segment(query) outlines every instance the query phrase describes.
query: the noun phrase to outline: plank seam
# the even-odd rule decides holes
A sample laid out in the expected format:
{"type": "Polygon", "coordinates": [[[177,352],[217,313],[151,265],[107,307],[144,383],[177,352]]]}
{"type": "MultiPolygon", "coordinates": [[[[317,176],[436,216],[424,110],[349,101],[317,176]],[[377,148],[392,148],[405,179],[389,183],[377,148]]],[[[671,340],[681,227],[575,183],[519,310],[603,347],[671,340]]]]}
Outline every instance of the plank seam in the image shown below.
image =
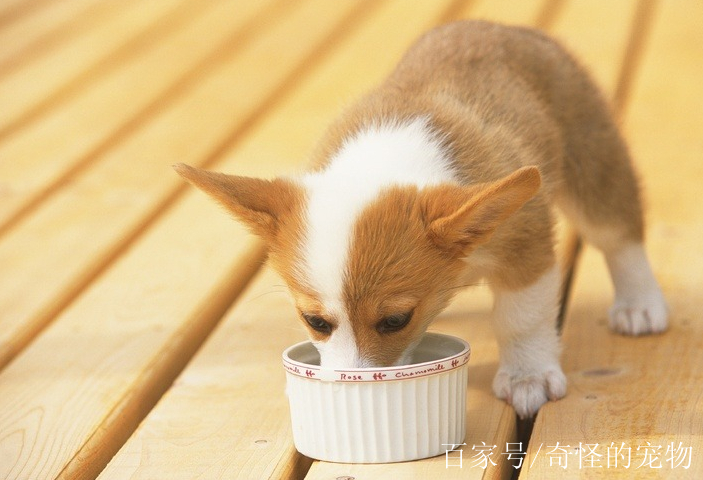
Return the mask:
{"type": "Polygon", "coordinates": [[[565,0],[545,0],[542,7],[539,11],[533,23],[536,28],[548,31],[552,28],[554,24],[558,19],[562,12],[566,2],[565,0]]]}
{"type": "Polygon", "coordinates": [[[0,130],[0,141],[26,126],[55,106],[64,102],[80,92],[85,86],[123,64],[126,60],[135,55],[164,36],[175,30],[185,22],[192,19],[198,10],[194,6],[209,5],[213,2],[191,2],[187,0],[182,0],[178,6],[166,14],[156,19],[141,31],[98,61],[81,72],[41,100],[30,107],[0,130]]]}
{"type": "Polygon", "coordinates": [[[33,40],[22,48],[0,63],[0,76],[6,75],[25,63],[33,61],[33,59],[45,53],[52,48],[64,42],[69,38],[80,33],[82,25],[88,20],[93,20],[97,17],[104,15],[104,11],[116,6],[106,2],[100,2],[86,7],[81,11],[33,40]]]}
{"type": "Polygon", "coordinates": [[[48,0],[36,0],[17,4],[14,8],[11,8],[0,14],[0,28],[4,27],[9,24],[18,20],[22,17],[26,15],[48,3],[48,0]]]}
{"type": "MultiPolygon", "coordinates": [[[[181,76],[148,104],[119,126],[110,134],[88,152],[83,155],[57,178],[41,191],[31,197],[0,226],[0,236],[8,231],[59,190],[72,178],[89,167],[103,155],[115,147],[131,133],[138,130],[141,126],[176,99],[186,90],[195,84],[223,59],[235,54],[252,39],[256,29],[269,23],[272,18],[282,14],[283,12],[276,13],[277,5],[293,5],[295,2],[281,2],[270,5],[224,41],[218,45],[207,55],[181,76]]],[[[187,20],[189,9],[184,9],[181,20],[187,20]]]]}
{"type": "Polygon", "coordinates": [[[223,279],[217,289],[201,302],[199,308],[195,308],[193,315],[198,316],[198,321],[188,322],[172,335],[173,342],[167,345],[161,355],[156,356],[146,367],[134,384],[141,387],[127,390],[120,399],[66,464],[56,478],[70,480],[95,478],[105,467],[173,383],[220,322],[230,307],[232,302],[238,297],[261,267],[265,259],[265,250],[262,242],[254,241],[249,254],[245,255],[247,269],[242,271],[242,262],[237,262],[223,279]]]}
{"type": "Polygon", "coordinates": [[[459,20],[464,15],[462,14],[469,11],[475,7],[476,0],[454,0],[438,17],[436,24],[442,24],[448,22],[459,20]]]}
{"type": "Polygon", "coordinates": [[[619,120],[624,114],[628,104],[631,88],[634,82],[634,78],[641,63],[641,59],[645,44],[650,34],[657,6],[658,0],[639,0],[635,14],[633,30],[631,40],[627,45],[621,64],[621,68],[618,74],[618,81],[613,98],[613,109],[619,120]]]}
{"type": "Polygon", "coordinates": [[[216,162],[226,151],[234,146],[239,138],[243,137],[274,109],[275,105],[285,99],[310,73],[315,66],[323,61],[349,33],[347,30],[351,30],[357,25],[376,8],[380,2],[367,3],[371,0],[363,0],[347,15],[340,22],[330,35],[321,42],[321,48],[314,51],[306,57],[296,66],[291,71],[253,113],[244,119],[241,124],[210,153],[199,166],[206,168],[216,162]]]}

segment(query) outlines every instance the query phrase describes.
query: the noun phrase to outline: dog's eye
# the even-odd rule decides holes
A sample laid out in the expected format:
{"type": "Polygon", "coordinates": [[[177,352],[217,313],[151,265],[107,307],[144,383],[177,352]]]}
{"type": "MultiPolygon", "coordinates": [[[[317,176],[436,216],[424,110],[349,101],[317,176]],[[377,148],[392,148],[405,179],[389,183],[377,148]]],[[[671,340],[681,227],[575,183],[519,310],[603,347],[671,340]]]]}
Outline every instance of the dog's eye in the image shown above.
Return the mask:
{"type": "Polygon", "coordinates": [[[412,311],[407,313],[397,314],[385,317],[377,324],[376,328],[378,332],[383,333],[390,333],[398,331],[404,328],[409,322],[412,316],[412,311]]]}
{"type": "Polygon", "coordinates": [[[332,325],[321,317],[316,315],[303,314],[303,317],[310,327],[319,332],[326,334],[330,334],[332,330],[332,325]]]}

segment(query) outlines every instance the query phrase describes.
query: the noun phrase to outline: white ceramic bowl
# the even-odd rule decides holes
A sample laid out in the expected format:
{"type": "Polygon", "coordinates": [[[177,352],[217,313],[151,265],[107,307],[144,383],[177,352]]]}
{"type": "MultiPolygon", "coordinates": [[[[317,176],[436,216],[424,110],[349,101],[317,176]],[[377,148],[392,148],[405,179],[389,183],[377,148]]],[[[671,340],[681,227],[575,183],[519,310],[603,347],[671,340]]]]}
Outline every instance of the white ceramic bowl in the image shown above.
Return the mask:
{"type": "Polygon", "coordinates": [[[443,454],[453,446],[463,443],[465,432],[466,396],[470,350],[468,343],[457,337],[434,333],[427,333],[414,351],[410,365],[384,368],[331,369],[319,367],[319,354],[311,342],[298,343],[283,352],[283,361],[286,372],[294,442],[298,452],[315,459],[346,463],[378,463],[408,461],[443,454]]]}

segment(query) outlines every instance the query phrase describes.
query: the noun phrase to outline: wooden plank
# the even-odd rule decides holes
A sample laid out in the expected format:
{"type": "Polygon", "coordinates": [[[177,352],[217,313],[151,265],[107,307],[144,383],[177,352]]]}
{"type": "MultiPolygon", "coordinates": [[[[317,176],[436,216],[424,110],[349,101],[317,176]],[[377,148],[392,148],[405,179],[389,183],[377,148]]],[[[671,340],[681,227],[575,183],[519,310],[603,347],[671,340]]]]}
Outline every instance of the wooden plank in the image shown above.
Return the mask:
{"type": "MultiPolygon", "coordinates": [[[[48,104],[43,104],[41,99],[29,98],[21,92],[21,78],[14,87],[2,84],[0,94],[7,96],[17,95],[17,102],[38,101],[40,109],[25,112],[33,121],[16,131],[19,127],[0,134],[0,174],[3,200],[0,204],[0,231],[5,229],[58,185],[66,181],[72,171],[91,159],[115,136],[119,133],[174,81],[213,46],[208,43],[218,30],[215,24],[203,30],[212,32],[212,37],[200,32],[204,45],[189,45],[184,37],[207,21],[207,11],[204,19],[186,5],[169,13],[171,28],[171,39],[151,48],[143,44],[143,35],[154,41],[169,30],[160,27],[133,37],[134,42],[123,46],[135,52],[114,51],[105,58],[107,63],[113,62],[117,71],[106,77],[100,77],[103,69],[97,68],[98,72],[91,71],[88,64],[86,74],[77,84],[69,84],[67,92],[58,91],[48,104]],[[98,73],[98,83],[90,84],[95,79],[94,73],[98,73]],[[186,29],[183,24],[186,20],[191,23],[186,29]]],[[[153,14],[157,19],[165,8],[165,1],[150,4],[141,15],[142,21],[133,23],[125,32],[139,32],[139,26],[153,14]]],[[[51,55],[60,70],[63,56],[83,58],[82,55],[60,50],[51,55]]],[[[235,9],[230,15],[234,22],[247,19],[246,8],[240,16],[235,9]]],[[[35,84],[49,72],[41,70],[35,73],[29,84],[35,84]]],[[[130,16],[120,15],[117,19],[129,22],[130,16]]],[[[132,7],[132,16],[138,16],[140,9],[132,7]]],[[[119,40],[124,40],[124,36],[113,31],[119,40]]]]}
{"type": "MultiPolygon", "coordinates": [[[[181,183],[169,170],[169,166],[176,160],[200,162],[219,148],[220,144],[248,119],[285,78],[289,70],[314,47],[315,36],[310,36],[309,43],[301,42],[296,49],[282,50],[281,28],[268,32],[262,29],[260,39],[255,43],[237,45],[227,51],[219,51],[216,65],[198,70],[199,81],[184,85],[169,105],[145,120],[145,125],[96,159],[93,166],[77,173],[45,203],[0,238],[0,262],[4,265],[0,283],[0,369],[18,352],[115,257],[168,202],[181,183]],[[258,75],[261,56],[271,56],[283,51],[264,80],[258,75]],[[217,102],[212,102],[212,92],[222,92],[217,102]],[[244,88],[251,93],[245,99],[239,94],[244,88]]],[[[197,38],[201,44],[219,43],[229,32],[229,28],[242,28],[252,16],[265,14],[267,25],[274,26],[283,16],[274,17],[264,8],[266,4],[258,2],[251,10],[240,9],[238,17],[222,15],[236,13],[227,9],[213,9],[211,18],[194,30],[185,30],[182,37],[171,48],[179,48],[197,38]],[[204,38],[213,21],[221,22],[226,17],[228,26],[211,32],[216,39],[209,41],[204,38]]],[[[283,25],[288,30],[297,28],[294,21],[283,25]]],[[[51,160],[52,151],[43,151],[43,158],[51,160]]],[[[34,144],[42,144],[35,137],[34,144]]]]}
{"type": "Polygon", "coordinates": [[[246,233],[223,220],[216,210],[207,212],[208,202],[188,197],[160,220],[150,232],[76,302],[42,335],[0,374],[0,478],[45,478],[88,479],[96,476],[208,333],[219,316],[259,264],[262,253],[244,240],[246,233]],[[233,242],[224,255],[221,247],[222,237],[233,242]]]}
{"type": "Polygon", "coordinates": [[[544,15],[542,12],[546,9],[552,9],[549,0],[535,0],[519,2],[515,2],[510,0],[479,0],[472,3],[467,3],[465,7],[457,15],[458,18],[469,18],[482,19],[507,24],[536,26],[538,19],[544,15]]]}
{"type": "Polygon", "coordinates": [[[257,15],[263,15],[271,1],[236,4],[232,2],[208,2],[206,10],[197,14],[190,8],[180,9],[170,23],[172,29],[151,48],[137,48],[136,55],[119,63],[117,70],[93,83],[86,85],[76,97],[55,108],[20,132],[0,142],[0,158],[9,160],[0,163],[0,176],[3,180],[3,200],[0,204],[0,231],[5,229],[57,188],[69,180],[71,176],[108,150],[175,98],[179,92],[195,81],[216,63],[218,55],[225,56],[245,44],[257,15]]]}
{"type": "Polygon", "coordinates": [[[292,446],[280,353],[291,344],[305,339],[305,333],[292,316],[289,297],[282,287],[282,280],[267,268],[249,288],[184,372],[176,381],[167,395],[154,409],[133,436],[100,475],[99,479],[204,478],[300,478],[311,462],[299,456],[292,446]]]}
{"type": "Polygon", "coordinates": [[[702,171],[700,159],[701,143],[700,126],[703,122],[703,101],[699,93],[703,66],[698,60],[703,52],[703,35],[697,22],[703,13],[703,7],[698,1],[676,3],[660,2],[653,29],[642,58],[642,66],[633,88],[631,101],[624,119],[627,136],[643,178],[649,207],[648,250],[656,274],[661,282],[672,312],[670,330],[662,335],[640,338],[629,338],[611,333],[607,327],[606,312],[612,297],[609,279],[601,256],[589,248],[580,263],[570,314],[564,332],[567,349],[563,359],[569,373],[570,393],[563,401],[543,409],[537,420],[527,461],[535,466],[524,473],[525,478],[577,478],[607,474],[611,478],[699,478],[703,472],[703,425],[700,414],[703,407],[703,378],[699,370],[703,360],[700,286],[703,281],[703,261],[697,253],[703,237],[703,208],[697,198],[702,171]],[[596,452],[579,465],[579,455],[567,455],[567,469],[550,467],[546,453],[557,441],[571,453],[582,443],[596,452]],[[611,446],[622,447],[624,457],[616,457],[611,446]]]}
{"type": "MultiPolygon", "coordinates": [[[[266,273],[238,304],[184,374],[106,469],[101,478],[148,478],[157,474],[194,476],[217,473],[225,478],[244,472],[252,478],[266,478],[297,473],[305,466],[291,449],[287,410],[280,368],[280,350],[304,334],[296,327],[292,311],[282,295],[270,294],[271,284],[281,284],[271,273],[266,273]],[[278,380],[268,376],[266,384],[246,389],[246,395],[242,395],[242,385],[250,385],[256,381],[256,373],[251,366],[255,363],[266,371],[278,372],[278,380]],[[295,473],[278,471],[280,467],[289,463],[295,466],[295,473]],[[199,458],[199,465],[185,465],[180,459],[199,458]],[[271,337],[270,331],[290,331],[290,335],[271,337]],[[241,352],[242,364],[233,360],[233,352],[241,352]],[[255,357],[246,362],[245,353],[250,350],[255,357]],[[216,383],[209,372],[220,371],[216,383]],[[184,411],[195,412],[186,419],[181,415],[184,411]]],[[[259,154],[263,158],[277,158],[282,145],[311,144],[323,126],[336,112],[328,106],[339,98],[353,98],[383,76],[414,36],[429,26],[441,12],[436,5],[422,4],[423,9],[434,9],[435,15],[416,9],[409,9],[396,3],[384,8],[374,19],[374,25],[354,36],[351,47],[340,50],[329,64],[289,102],[281,108],[269,127],[265,127],[239,150],[236,156],[245,158],[259,154]],[[405,26],[405,34],[400,38],[397,26],[392,38],[387,35],[388,23],[405,26]],[[378,37],[385,37],[383,49],[372,49],[378,37]],[[288,118],[299,119],[293,128],[288,118]]],[[[489,333],[485,313],[489,310],[487,293],[473,293],[483,300],[471,336],[474,352],[481,351],[472,373],[474,406],[481,406],[469,412],[477,431],[489,432],[503,439],[514,438],[514,416],[507,406],[493,398],[489,387],[495,368],[495,345],[489,333]]],[[[447,331],[471,328],[474,323],[458,322],[449,313],[437,325],[447,331]]],[[[462,318],[470,315],[477,302],[472,299],[472,308],[458,303],[453,312],[462,318]]],[[[434,459],[436,470],[444,459],[434,459]]],[[[316,464],[312,470],[324,468],[323,464],[316,464]]]]}
{"type": "Polygon", "coordinates": [[[5,0],[0,5],[0,28],[4,28],[4,27],[22,19],[36,10],[41,8],[46,4],[48,0],[5,0]]]}
{"type": "MultiPolygon", "coordinates": [[[[117,48],[132,36],[152,26],[155,20],[163,16],[177,4],[175,0],[159,0],[146,4],[134,1],[118,2],[111,15],[105,17],[97,16],[85,26],[81,34],[55,51],[37,58],[18,69],[4,73],[0,79],[0,102],[3,106],[0,116],[0,132],[5,135],[6,130],[26,112],[66,84],[92,65],[99,62],[105,54],[117,48]]],[[[106,0],[111,4],[115,0],[106,0]]]]}
{"type": "Polygon", "coordinates": [[[20,64],[29,60],[36,55],[58,45],[63,40],[81,32],[89,22],[95,22],[95,17],[99,18],[110,13],[117,4],[113,2],[90,0],[74,0],[61,2],[52,2],[47,7],[20,19],[12,24],[0,29],[0,75],[5,73],[11,68],[15,68],[20,64]]]}
{"type": "MultiPolygon", "coordinates": [[[[261,262],[264,254],[258,243],[234,222],[223,221],[221,212],[201,195],[194,192],[159,217],[158,221],[81,295],[47,330],[0,374],[0,478],[94,478],[134,429],[211,330],[261,262]]],[[[356,1],[330,2],[306,2],[263,34],[261,43],[269,48],[251,50],[259,72],[264,61],[270,73],[275,70],[269,62],[283,62],[282,68],[297,73],[295,67],[282,57],[305,58],[310,69],[321,53],[332,51],[340,34],[354,27],[350,21],[370,6],[356,1]],[[309,32],[294,48],[289,45],[292,32],[309,32]]],[[[267,165],[280,165],[286,145],[279,145],[282,155],[248,165],[251,174],[267,175],[267,165]]],[[[259,78],[259,89],[271,88],[259,78]]],[[[225,83],[222,76],[217,78],[220,88],[225,83]]],[[[246,89],[254,94],[256,89],[250,84],[246,89]]],[[[190,100],[201,104],[203,99],[195,97],[190,100]]],[[[176,176],[165,168],[162,174],[176,176]]]]}

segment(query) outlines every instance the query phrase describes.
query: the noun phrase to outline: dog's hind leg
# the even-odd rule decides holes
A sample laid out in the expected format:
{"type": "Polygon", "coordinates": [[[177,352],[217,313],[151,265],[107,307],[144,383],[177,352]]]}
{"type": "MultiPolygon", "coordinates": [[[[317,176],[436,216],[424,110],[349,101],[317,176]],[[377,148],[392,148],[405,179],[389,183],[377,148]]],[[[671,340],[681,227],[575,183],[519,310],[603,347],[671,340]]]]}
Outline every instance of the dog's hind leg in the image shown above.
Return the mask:
{"type": "Polygon", "coordinates": [[[662,292],[655,278],[645,250],[642,238],[627,236],[619,226],[595,223],[573,214],[568,216],[584,240],[597,247],[603,252],[615,290],[615,300],[609,312],[611,329],[620,333],[630,335],[638,335],[663,332],[668,326],[668,309],[662,292]]]}
{"type": "Polygon", "coordinates": [[[627,149],[615,126],[605,112],[595,112],[591,118],[595,125],[582,125],[584,132],[598,133],[589,139],[575,142],[580,148],[571,150],[571,154],[564,165],[564,181],[557,197],[558,204],[584,240],[603,251],[615,290],[615,299],[610,311],[610,325],[613,330],[626,335],[638,335],[663,332],[668,326],[668,310],[663,294],[654,276],[644,248],[644,233],[643,210],[637,178],[633,170],[627,149]]]}

